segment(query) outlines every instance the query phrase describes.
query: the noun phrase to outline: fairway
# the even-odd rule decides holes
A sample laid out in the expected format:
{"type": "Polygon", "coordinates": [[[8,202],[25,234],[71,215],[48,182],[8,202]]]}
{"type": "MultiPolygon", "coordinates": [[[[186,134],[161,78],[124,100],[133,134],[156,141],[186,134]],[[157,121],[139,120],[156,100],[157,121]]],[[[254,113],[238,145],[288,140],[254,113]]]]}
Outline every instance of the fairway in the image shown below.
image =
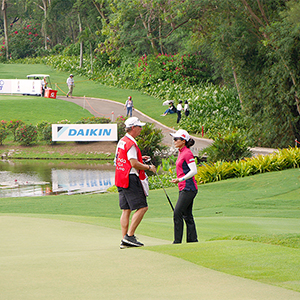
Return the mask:
{"type": "Polygon", "coordinates": [[[10,121],[11,120],[21,120],[27,124],[31,124],[36,125],[42,121],[46,121],[50,123],[54,123],[59,122],[63,120],[67,120],[71,122],[76,122],[83,118],[93,117],[91,113],[77,105],[73,103],[57,99],[52,99],[40,97],[26,96],[17,95],[11,96],[5,95],[1,95],[0,107],[1,115],[2,120],[10,121]]]}

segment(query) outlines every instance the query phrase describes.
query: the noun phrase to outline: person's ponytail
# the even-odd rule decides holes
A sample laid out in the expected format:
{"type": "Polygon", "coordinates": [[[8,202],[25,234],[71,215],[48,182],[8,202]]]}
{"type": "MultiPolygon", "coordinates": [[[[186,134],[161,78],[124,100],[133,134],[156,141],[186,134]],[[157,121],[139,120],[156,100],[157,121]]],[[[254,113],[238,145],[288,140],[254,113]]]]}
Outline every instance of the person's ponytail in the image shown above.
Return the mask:
{"type": "Polygon", "coordinates": [[[195,143],[194,139],[190,138],[188,142],[186,142],[186,147],[188,148],[192,147],[195,143]]]}

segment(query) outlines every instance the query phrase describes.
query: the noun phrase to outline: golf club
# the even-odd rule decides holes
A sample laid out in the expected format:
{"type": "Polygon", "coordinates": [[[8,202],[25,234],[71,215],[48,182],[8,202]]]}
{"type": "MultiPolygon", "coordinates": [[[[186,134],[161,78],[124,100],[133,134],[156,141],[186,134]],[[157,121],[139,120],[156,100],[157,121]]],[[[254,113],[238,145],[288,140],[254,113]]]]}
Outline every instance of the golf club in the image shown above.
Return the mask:
{"type": "MultiPolygon", "coordinates": [[[[173,212],[174,210],[174,208],[172,203],[166,191],[160,178],[157,173],[156,171],[155,174],[159,180],[162,187],[169,203],[172,209],[173,212]]],[[[151,158],[144,160],[144,163],[151,163],[151,158]]]]}

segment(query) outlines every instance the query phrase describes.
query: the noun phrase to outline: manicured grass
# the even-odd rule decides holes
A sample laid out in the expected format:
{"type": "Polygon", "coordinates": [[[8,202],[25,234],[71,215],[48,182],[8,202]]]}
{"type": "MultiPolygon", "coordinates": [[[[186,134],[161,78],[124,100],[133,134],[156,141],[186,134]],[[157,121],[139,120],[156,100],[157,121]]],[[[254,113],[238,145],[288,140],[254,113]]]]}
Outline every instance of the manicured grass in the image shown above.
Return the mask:
{"type": "Polygon", "coordinates": [[[47,121],[51,123],[58,122],[62,120],[68,120],[72,122],[75,122],[82,118],[92,117],[92,114],[87,110],[82,108],[74,103],[61,100],[57,99],[43,98],[44,97],[16,96],[2,95],[0,102],[0,116],[1,120],[9,121],[14,119],[21,120],[27,124],[31,123],[31,124],[35,125],[43,121],[47,121]]]}
{"type": "MultiPolygon", "coordinates": [[[[169,240],[171,245],[147,247],[143,249],[175,256],[215,270],[295,290],[300,292],[300,275],[298,271],[300,266],[300,209],[299,205],[300,185],[300,169],[294,169],[278,172],[267,173],[239,179],[233,179],[199,186],[199,191],[194,206],[194,212],[200,243],[175,245],[171,244],[173,234],[172,211],[162,190],[152,190],[148,199],[149,209],[137,231],[137,235],[141,234],[153,237],[169,240]]],[[[33,216],[60,219],[91,224],[118,229],[120,228],[119,221],[120,213],[117,194],[52,196],[29,198],[0,198],[0,214],[23,214],[33,216]]],[[[178,195],[178,188],[168,188],[167,192],[174,205],[178,195]]]]}
{"type": "MultiPolygon", "coordinates": [[[[163,101],[134,90],[127,90],[104,86],[104,85],[91,81],[86,78],[75,75],[74,79],[75,81],[74,96],[83,97],[83,96],[108,99],[123,103],[127,100],[128,96],[131,95],[134,103],[135,108],[162,123],[168,126],[176,128],[176,123],[177,115],[175,114],[162,117],[161,114],[165,111],[166,107],[161,105],[163,101]]],[[[42,65],[7,64],[0,64],[0,79],[26,79],[28,74],[49,74],[52,84],[52,88],[58,90],[57,95],[65,95],[68,90],[66,85],[66,81],[69,75],[67,72],[57,71],[48,66],[42,65]]]]}

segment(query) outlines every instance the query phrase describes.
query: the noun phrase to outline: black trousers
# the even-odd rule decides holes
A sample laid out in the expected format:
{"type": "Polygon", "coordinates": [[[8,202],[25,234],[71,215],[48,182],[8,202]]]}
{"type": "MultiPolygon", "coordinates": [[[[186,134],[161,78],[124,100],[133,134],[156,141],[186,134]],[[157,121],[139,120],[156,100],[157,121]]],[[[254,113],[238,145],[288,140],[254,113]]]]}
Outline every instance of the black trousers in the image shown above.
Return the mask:
{"type": "Polygon", "coordinates": [[[177,111],[177,123],[179,123],[181,119],[181,111],[177,111]]]}
{"type": "Polygon", "coordinates": [[[179,197],[174,210],[173,220],[174,220],[174,243],[181,243],[182,241],[184,224],[183,220],[185,221],[187,229],[187,237],[186,235],[187,242],[198,242],[196,228],[192,212],[193,205],[194,199],[197,194],[197,191],[186,191],[184,190],[179,192],[179,197]]]}

